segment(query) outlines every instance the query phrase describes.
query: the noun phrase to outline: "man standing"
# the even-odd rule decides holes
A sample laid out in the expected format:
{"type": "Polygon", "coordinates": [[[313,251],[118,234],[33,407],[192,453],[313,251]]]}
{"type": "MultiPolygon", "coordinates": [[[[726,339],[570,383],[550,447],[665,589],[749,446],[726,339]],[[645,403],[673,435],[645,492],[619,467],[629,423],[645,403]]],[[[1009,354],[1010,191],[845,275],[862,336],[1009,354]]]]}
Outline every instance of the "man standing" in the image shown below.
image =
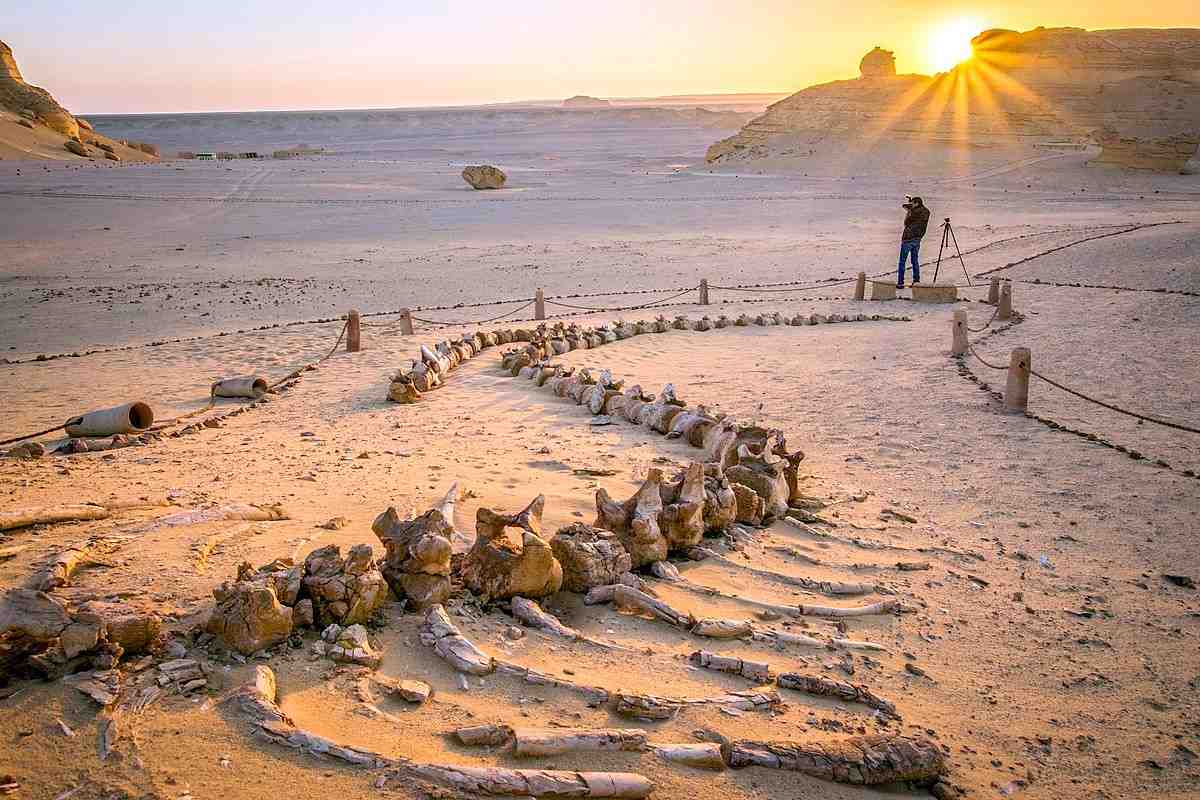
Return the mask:
{"type": "Polygon", "coordinates": [[[930,212],[924,205],[921,197],[908,197],[903,207],[906,211],[902,236],[898,269],[897,288],[904,288],[905,264],[906,257],[911,257],[913,283],[920,282],[919,248],[922,238],[926,233],[930,212]]]}

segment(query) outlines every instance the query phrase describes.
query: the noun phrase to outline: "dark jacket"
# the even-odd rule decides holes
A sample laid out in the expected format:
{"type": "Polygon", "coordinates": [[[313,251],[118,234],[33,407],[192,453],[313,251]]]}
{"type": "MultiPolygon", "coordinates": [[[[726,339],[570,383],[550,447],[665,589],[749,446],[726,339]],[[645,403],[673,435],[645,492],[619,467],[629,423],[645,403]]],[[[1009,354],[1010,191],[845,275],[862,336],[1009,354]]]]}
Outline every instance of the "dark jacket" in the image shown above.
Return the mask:
{"type": "Polygon", "coordinates": [[[925,235],[930,217],[930,212],[928,208],[922,205],[918,206],[914,205],[908,209],[905,217],[902,241],[920,239],[925,235]]]}

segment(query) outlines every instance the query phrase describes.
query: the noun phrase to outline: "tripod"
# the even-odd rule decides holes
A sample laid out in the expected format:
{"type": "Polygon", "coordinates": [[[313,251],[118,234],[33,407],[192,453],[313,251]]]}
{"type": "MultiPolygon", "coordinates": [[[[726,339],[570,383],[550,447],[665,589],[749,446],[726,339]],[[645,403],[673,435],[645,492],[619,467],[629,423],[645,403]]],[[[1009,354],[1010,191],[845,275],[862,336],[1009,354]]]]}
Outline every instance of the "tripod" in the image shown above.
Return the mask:
{"type": "Polygon", "coordinates": [[[956,251],[957,257],[962,265],[967,281],[968,286],[972,286],[971,280],[951,225],[951,219],[946,217],[942,226],[942,234],[938,257],[935,268],[934,283],[936,285],[939,270],[943,257],[943,251],[952,243],[956,251]]]}

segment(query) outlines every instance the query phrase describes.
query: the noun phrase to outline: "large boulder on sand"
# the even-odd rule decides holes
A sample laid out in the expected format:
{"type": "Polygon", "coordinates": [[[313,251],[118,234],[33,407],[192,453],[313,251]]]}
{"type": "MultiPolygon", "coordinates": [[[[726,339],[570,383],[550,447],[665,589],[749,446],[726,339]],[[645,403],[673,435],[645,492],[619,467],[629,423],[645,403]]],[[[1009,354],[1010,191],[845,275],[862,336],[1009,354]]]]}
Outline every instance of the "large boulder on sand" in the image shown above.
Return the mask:
{"type": "Polygon", "coordinates": [[[507,177],[505,173],[497,167],[489,165],[475,165],[466,167],[462,172],[463,179],[475,189],[479,190],[504,188],[507,177]]]}
{"type": "Polygon", "coordinates": [[[585,593],[594,587],[615,584],[621,575],[632,568],[631,557],[613,532],[597,528],[581,523],[575,523],[559,529],[550,543],[554,555],[561,564],[563,573],[563,589],[570,592],[585,593]]]}

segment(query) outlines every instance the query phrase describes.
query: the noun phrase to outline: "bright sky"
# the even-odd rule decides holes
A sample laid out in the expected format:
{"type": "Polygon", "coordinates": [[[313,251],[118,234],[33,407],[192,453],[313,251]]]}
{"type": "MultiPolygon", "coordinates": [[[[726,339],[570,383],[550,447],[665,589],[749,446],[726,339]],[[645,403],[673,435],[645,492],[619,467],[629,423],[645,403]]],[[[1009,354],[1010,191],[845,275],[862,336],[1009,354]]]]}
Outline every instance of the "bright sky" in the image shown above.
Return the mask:
{"type": "Polygon", "coordinates": [[[458,0],[116,0],[0,0],[0,38],[10,45],[27,80],[48,90],[74,113],[392,107],[560,98],[578,94],[614,97],[727,92],[789,92],[820,81],[856,76],[858,59],[875,44],[895,51],[901,72],[931,72],[949,67],[971,33],[990,27],[1078,26],[1090,29],[1124,27],[1200,27],[1200,3],[1195,0],[1089,0],[1016,0],[994,3],[900,0],[755,0],[745,3],[711,0],[458,0]]]}

